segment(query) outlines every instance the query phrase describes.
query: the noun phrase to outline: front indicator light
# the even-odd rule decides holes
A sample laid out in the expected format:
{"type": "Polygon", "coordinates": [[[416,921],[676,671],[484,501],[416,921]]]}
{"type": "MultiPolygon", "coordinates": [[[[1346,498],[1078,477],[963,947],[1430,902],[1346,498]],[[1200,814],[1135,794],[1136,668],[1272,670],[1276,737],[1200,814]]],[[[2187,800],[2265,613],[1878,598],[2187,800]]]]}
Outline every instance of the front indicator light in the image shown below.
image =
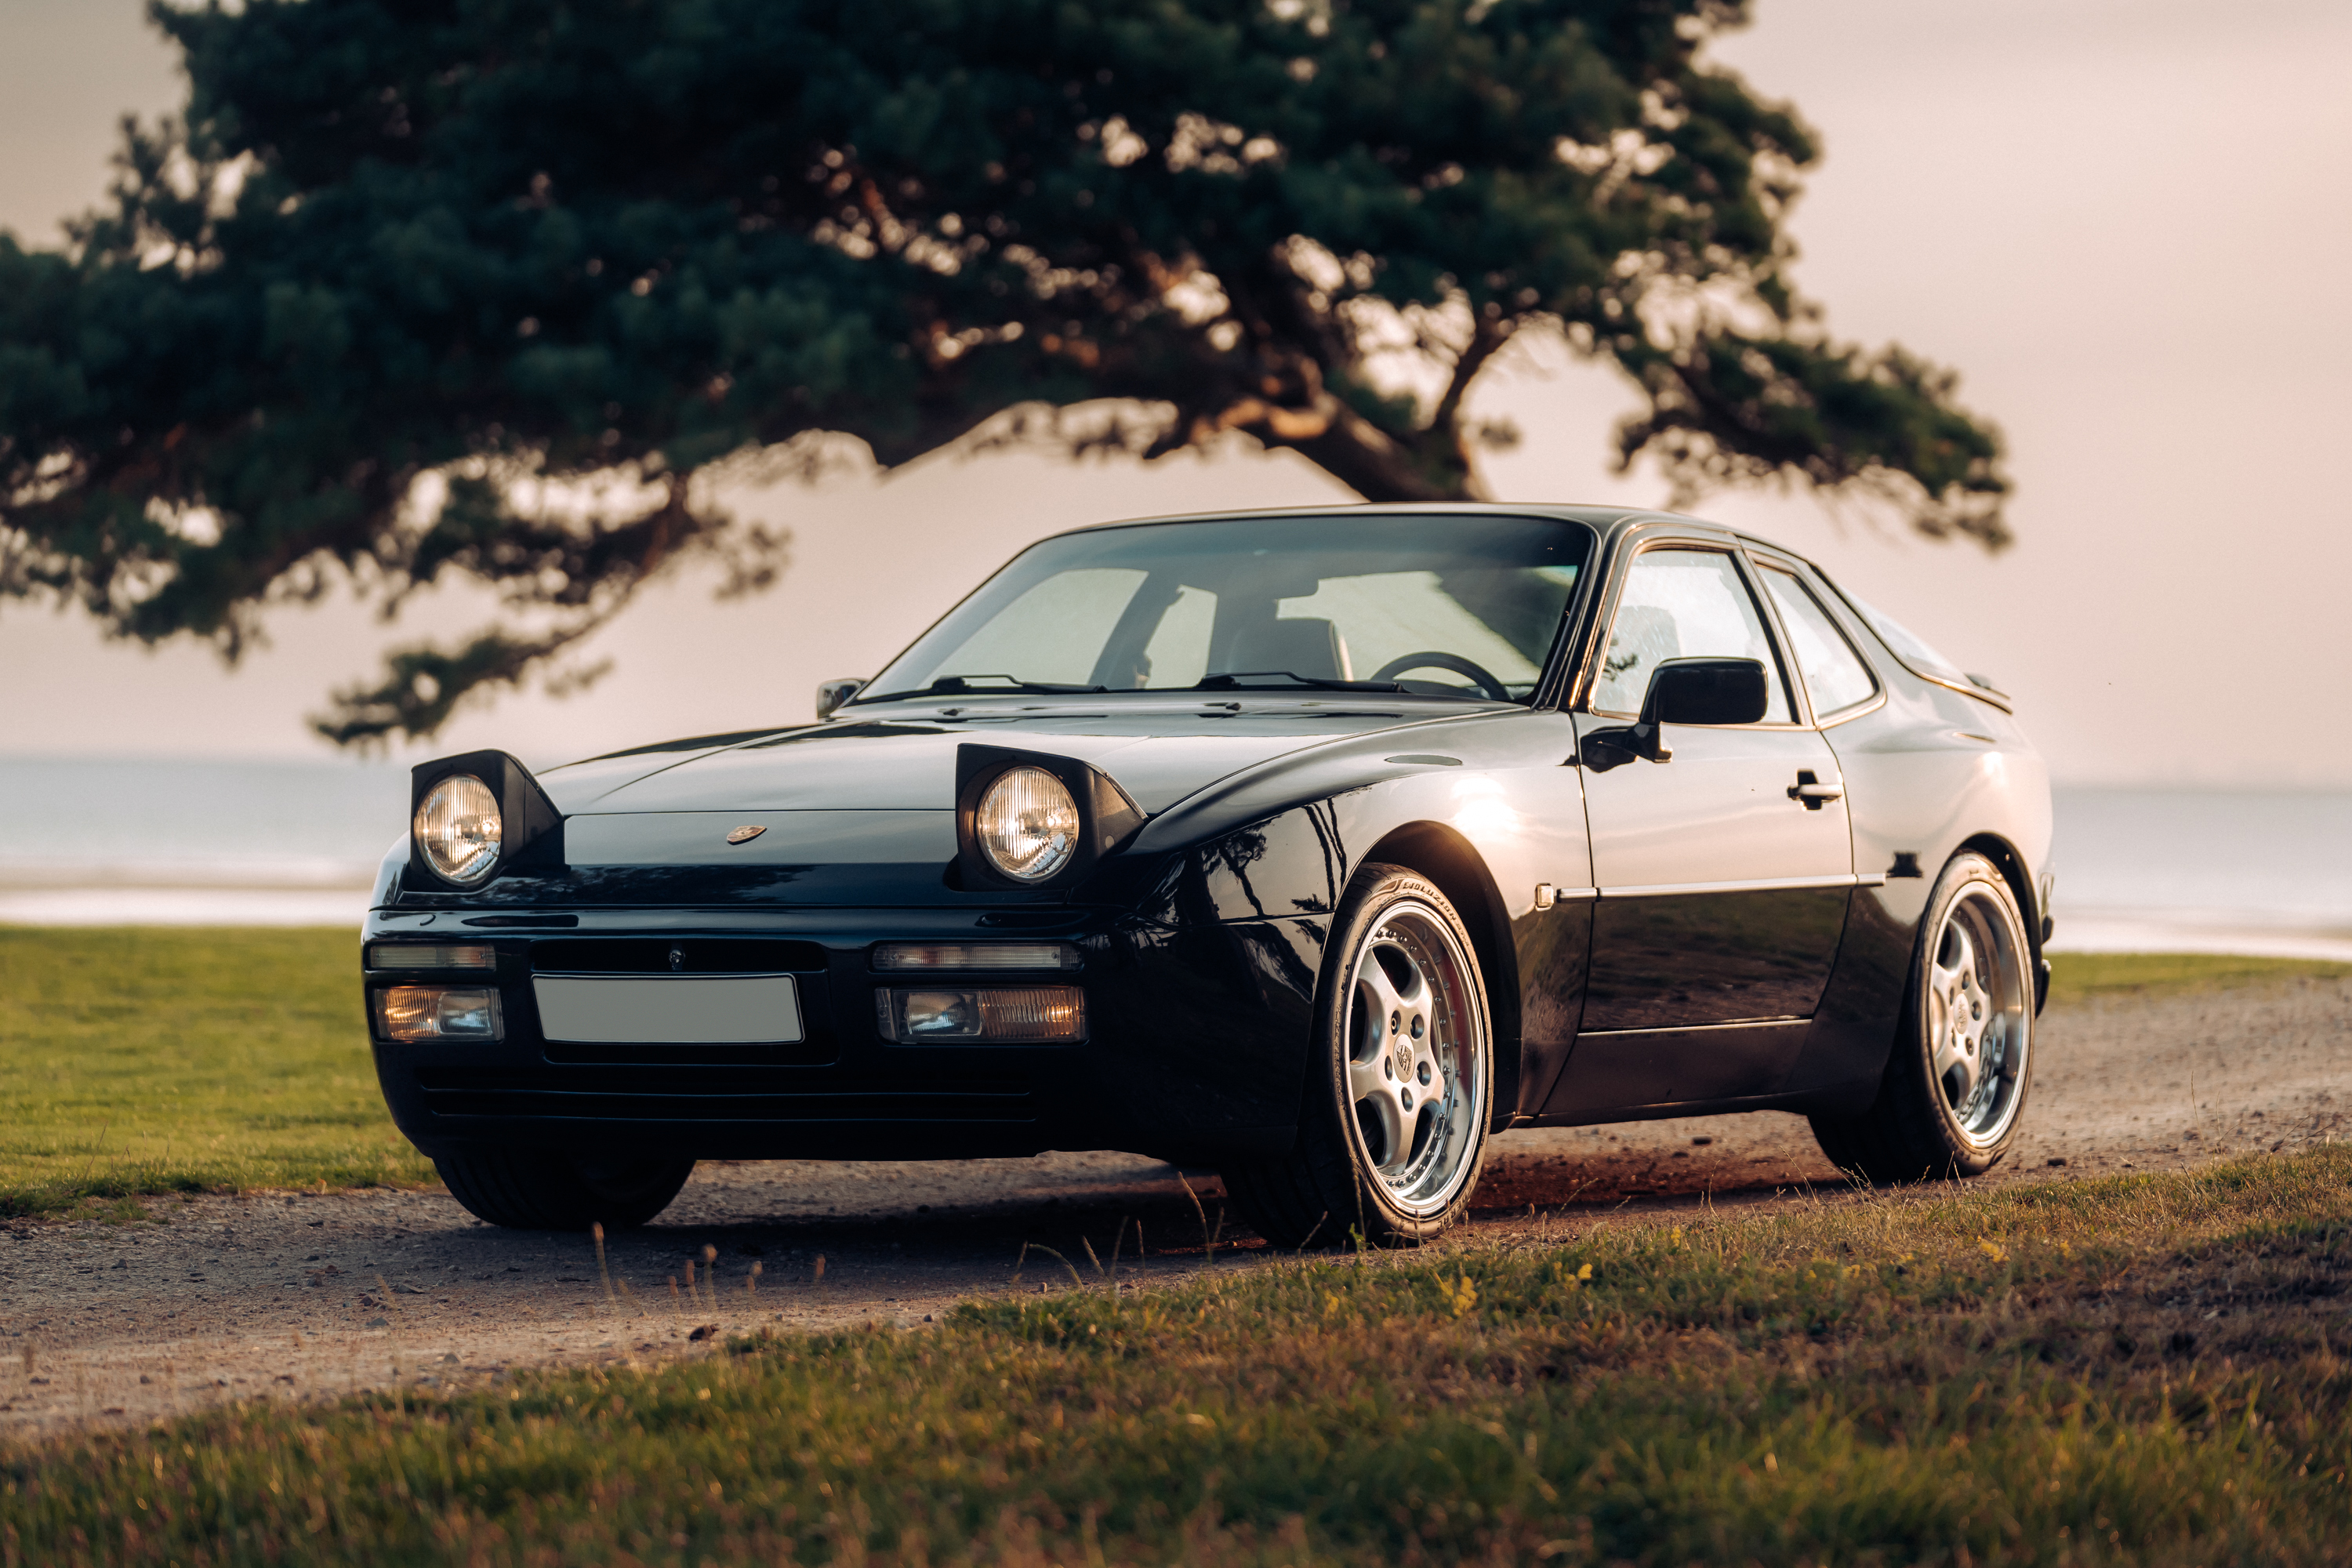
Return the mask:
{"type": "Polygon", "coordinates": [[[495,950],[486,944],[448,944],[411,942],[374,943],[368,949],[367,966],[378,970],[432,970],[436,969],[489,970],[496,968],[495,950]]]}
{"type": "Polygon", "coordinates": [[[1075,1043],[1086,1037],[1084,994],[1076,986],[886,989],[877,994],[878,1023],[883,1037],[902,1045],[1075,1043]]]}
{"type": "Polygon", "coordinates": [[[874,967],[885,971],[992,970],[1076,970],[1080,963],[1078,949],[1070,944],[1055,942],[958,942],[950,943],[886,943],[874,950],[874,967]]]}
{"type": "Polygon", "coordinates": [[[484,987],[395,986],[374,992],[374,1011],[380,1037],[404,1043],[445,1039],[497,1040],[502,1037],[502,1016],[497,990],[484,987]]]}

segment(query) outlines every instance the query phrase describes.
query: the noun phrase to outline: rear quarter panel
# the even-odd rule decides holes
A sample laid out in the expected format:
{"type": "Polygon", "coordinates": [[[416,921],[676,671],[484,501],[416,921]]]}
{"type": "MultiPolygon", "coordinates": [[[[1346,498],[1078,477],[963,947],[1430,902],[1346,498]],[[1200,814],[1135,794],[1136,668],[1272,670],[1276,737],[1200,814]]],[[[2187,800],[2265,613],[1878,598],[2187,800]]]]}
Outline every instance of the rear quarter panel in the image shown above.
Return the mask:
{"type": "Polygon", "coordinates": [[[1919,679],[1885,656],[1874,659],[1887,692],[1879,708],[1825,730],[1844,777],[1858,873],[1885,880],[1856,890],[1839,958],[1788,1092],[1828,1095],[1858,1107],[1874,1094],[1896,1037],[1922,917],[1941,868],[1966,847],[1983,851],[2007,872],[2025,919],[2035,961],[2040,957],[2042,880],[2051,851],[2052,816],[2047,767],[2012,716],[1992,704],[1919,679]]]}

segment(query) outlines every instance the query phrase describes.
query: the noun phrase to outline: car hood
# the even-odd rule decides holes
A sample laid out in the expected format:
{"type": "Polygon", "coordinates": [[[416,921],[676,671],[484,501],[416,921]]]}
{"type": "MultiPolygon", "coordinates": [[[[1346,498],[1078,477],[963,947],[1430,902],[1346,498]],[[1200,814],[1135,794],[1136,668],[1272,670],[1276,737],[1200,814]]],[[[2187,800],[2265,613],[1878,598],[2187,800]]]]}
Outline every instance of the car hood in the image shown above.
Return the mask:
{"type": "Polygon", "coordinates": [[[1041,708],[943,715],[933,710],[873,715],[764,733],[751,739],[728,736],[614,754],[548,771],[540,781],[565,816],[631,813],[822,810],[949,810],[954,805],[956,749],[967,742],[1034,751],[1083,760],[1113,778],[1146,814],[1155,814],[1237,772],[1318,744],[1384,729],[1462,716],[1459,703],[1249,702],[1229,711],[1192,703],[1088,710],[1041,708]]]}

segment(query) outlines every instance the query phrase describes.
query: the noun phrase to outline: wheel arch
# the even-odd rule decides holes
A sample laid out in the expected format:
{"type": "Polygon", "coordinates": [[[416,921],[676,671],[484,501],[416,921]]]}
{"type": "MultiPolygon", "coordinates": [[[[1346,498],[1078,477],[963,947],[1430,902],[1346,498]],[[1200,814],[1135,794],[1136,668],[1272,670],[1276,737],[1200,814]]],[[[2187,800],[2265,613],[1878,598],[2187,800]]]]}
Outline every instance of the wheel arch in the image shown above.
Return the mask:
{"type": "Polygon", "coordinates": [[[1953,854],[1972,851],[1984,857],[1999,869],[2015,898],[2025,927],[2036,991],[2036,1013],[2046,999],[2047,977],[2042,949],[2044,911],[2038,908],[2031,873],[2021,852],[2005,837],[1983,831],[1965,839],[1957,847],[1953,854]]]}
{"type": "Polygon", "coordinates": [[[2041,937],[2026,859],[2011,838],[1989,829],[1961,837],[1928,869],[1928,853],[1922,853],[1919,877],[1892,886],[1918,890],[1916,912],[1883,898],[1889,887],[1857,889],[1831,978],[1815,1010],[1806,1050],[1789,1083],[1790,1091],[1822,1095],[1819,1109],[1835,1116],[1857,1112],[1878,1092],[1916,1004],[1916,987],[1925,945],[1934,939],[1932,890],[1958,855],[1974,852],[1992,863],[2017,900],[2027,929],[2029,961],[2037,982],[2037,1006],[2046,994],[2046,976],[2041,967],[2041,937]]]}
{"type": "Polygon", "coordinates": [[[1436,822],[1415,821],[1392,827],[1360,858],[1349,873],[1370,862],[1402,866],[1427,878],[1444,892],[1467,929],[1485,984],[1494,1049],[1495,1081],[1489,1099],[1490,1131],[1506,1126],[1517,1101],[1521,1067],[1519,984],[1507,910],[1490,868],[1474,846],[1454,828],[1436,822]]]}

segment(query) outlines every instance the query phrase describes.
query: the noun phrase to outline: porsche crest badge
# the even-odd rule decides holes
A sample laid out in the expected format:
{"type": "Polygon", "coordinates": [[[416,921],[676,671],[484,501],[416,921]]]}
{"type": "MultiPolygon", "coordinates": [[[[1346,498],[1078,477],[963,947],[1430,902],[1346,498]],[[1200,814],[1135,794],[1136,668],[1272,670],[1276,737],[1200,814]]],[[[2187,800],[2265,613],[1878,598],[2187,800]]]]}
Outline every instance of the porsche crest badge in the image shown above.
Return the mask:
{"type": "Polygon", "coordinates": [[[732,828],[726,835],[726,842],[731,845],[740,845],[757,837],[767,830],[763,825],[746,825],[732,828]]]}

